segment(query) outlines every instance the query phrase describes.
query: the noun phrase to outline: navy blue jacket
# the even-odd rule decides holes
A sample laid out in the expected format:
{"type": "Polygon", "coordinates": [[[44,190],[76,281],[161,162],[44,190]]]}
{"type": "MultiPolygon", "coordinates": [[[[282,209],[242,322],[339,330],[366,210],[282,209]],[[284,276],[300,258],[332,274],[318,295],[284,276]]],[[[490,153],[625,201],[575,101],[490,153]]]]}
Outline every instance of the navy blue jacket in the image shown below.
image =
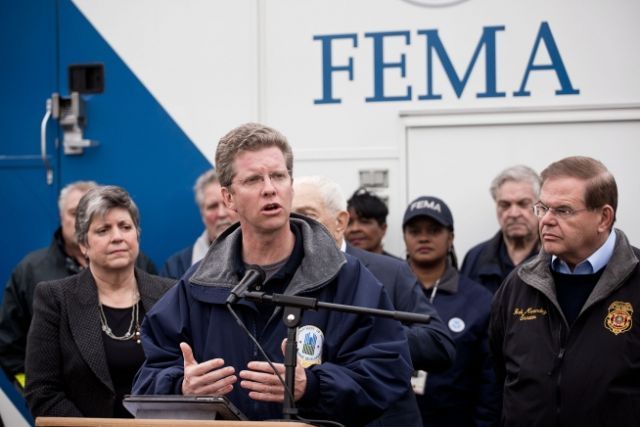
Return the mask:
{"type": "MultiPolygon", "coordinates": [[[[456,359],[453,367],[444,373],[428,373],[425,394],[417,397],[425,426],[484,426],[497,425],[499,417],[500,394],[488,347],[488,331],[492,294],[483,287],[458,273],[454,267],[449,264],[439,284],[433,303],[444,322],[448,325],[450,333],[456,345],[456,359]]],[[[430,296],[433,289],[424,289],[425,295],[430,296]]]]}
{"type": "MultiPolygon", "coordinates": [[[[194,266],[149,312],[142,326],[142,341],[147,359],[137,375],[133,389],[133,394],[180,394],[183,377],[183,361],[179,343],[185,341],[190,344],[198,361],[221,357],[238,372],[246,367],[249,361],[262,359],[255,345],[236,323],[224,305],[231,288],[239,282],[238,272],[234,266],[241,253],[241,230],[237,225],[229,228],[216,240],[202,262],[194,266]]],[[[304,396],[296,403],[303,417],[335,420],[349,426],[362,425],[378,417],[410,388],[411,364],[406,336],[400,324],[393,320],[325,310],[303,312],[300,326],[314,326],[323,332],[321,363],[307,367],[307,387],[304,396]]],[[[341,252],[325,229],[317,222],[292,215],[292,226],[299,227],[295,252],[299,246],[301,253],[291,254],[302,258],[285,290],[285,294],[312,297],[322,301],[384,309],[393,309],[384,289],[367,269],[356,259],[341,252]]],[[[280,345],[286,334],[286,328],[281,319],[279,306],[263,325],[258,306],[251,301],[241,300],[233,306],[243,322],[257,339],[271,360],[282,363],[283,359],[280,345]]],[[[281,418],[282,404],[252,401],[247,392],[237,384],[227,397],[252,420],[281,418]]]]}
{"type": "Polygon", "coordinates": [[[175,253],[168,258],[162,267],[159,274],[161,276],[176,279],[180,279],[189,268],[191,267],[192,263],[193,245],[191,245],[175,253]]]}
{"type": "MultiPolygon", "coordinates": [[[[502,231],[498,231],[491,239],[481,243],[471,248],[465,256],[460,272],[474,281],[481,284],[494,294],[506,277],[515,267],[509,257],[503,239],[502,231]]],[[[527,259],[534,257],[538,252],[538,247],[536,246],[529,255],[527,259]]]]}
{"type": "MultiPolygon", "coordinates": [[[[451,367],[455,356],[455,346],[445,326],[434,308],[428,301],[422,292],[422,288],[407,263],[399,259],[366,251],[347,244],[346,253],[355,256],[369,269],[385,288],[396,310],[425,314],[431,316],[431,322],[426,325],[415,324],[406,328],[413,365],[415,369],[420,369],[432,372],[440,372],[451,367]]],[[[401,399],[378,420],[370,425],[381,426],[422,426],[422,420],[413,391],[408,390],[407,394],[401,399]]]]}
{"type": "Polygon", "coordinates": [[[366,251],[347,244],[346,253],[358,258],[366,268],[370,270],[384,287],[392,303],[396,310],[425,314],[431,316],[432,320],[428,325],[412,325],[407,331],[411,356],[414,369],[420,369],[432,372],[441,372],[450,368],[455,357],[455,346],[446,327],[434,307],[423,294],[422,287],[406,262],[395,258],[366,251]]]}

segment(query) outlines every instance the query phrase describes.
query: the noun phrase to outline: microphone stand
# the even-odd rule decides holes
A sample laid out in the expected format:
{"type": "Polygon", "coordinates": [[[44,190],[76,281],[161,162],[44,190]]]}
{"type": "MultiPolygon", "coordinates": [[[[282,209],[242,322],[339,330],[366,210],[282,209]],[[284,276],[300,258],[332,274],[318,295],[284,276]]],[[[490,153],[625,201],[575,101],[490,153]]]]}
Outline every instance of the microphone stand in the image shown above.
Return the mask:
{"type": "Polygon", "coordinates": [[[405,323],[430,323],[431,317],[427,315],[401,311],[388,310],[318,301],[316,298],[293,296],[275,293],[270,295],[263,292],[245,292],[243,297],[248,300],[261,303],[265,302],[284,307],[283,322],[287,327],[287,339],[284,358],[285,372],[285,388],[283,407],[283,418],[291,421],[298,412],[294,402],[295,384],[295,370],[297,362],[297,329],[304,309],[316,310],[320,308],[357,314],[372,315],[378,317],[392,318],[405,323]]]}

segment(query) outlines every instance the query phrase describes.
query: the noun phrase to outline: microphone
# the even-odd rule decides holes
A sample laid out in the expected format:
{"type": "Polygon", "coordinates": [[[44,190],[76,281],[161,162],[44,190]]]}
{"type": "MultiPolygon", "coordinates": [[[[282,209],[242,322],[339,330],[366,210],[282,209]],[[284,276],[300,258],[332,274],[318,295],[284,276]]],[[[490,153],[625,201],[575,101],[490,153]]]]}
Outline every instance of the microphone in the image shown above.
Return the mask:
{"type": "Polygon", "coordinates": [[[244,295],[251,287],[259,285],[263,283],[265,279],[265,273],[259,266],[255,265],[248,266],[244,275],[240,281],[231,291],[226,301],[226,304],[233,304],[239,299],[244,297],[244,295]]]}

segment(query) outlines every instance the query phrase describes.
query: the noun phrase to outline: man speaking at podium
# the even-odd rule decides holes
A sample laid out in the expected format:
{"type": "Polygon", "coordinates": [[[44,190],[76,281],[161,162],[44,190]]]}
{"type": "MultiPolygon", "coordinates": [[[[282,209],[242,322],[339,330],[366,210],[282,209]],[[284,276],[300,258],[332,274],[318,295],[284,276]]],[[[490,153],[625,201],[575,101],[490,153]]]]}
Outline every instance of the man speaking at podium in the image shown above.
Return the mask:
{"type": "MultiPolygon", "coordinates": [[[[147,358],[134,383],[133,394],[225,395],[252,420],[281,419],[284,387],[256,346],[236,322],[226,307],[230,293],[253,264],[259,266],[267,276],[258,291],[316,298],[320,301],[392,310],[392,306],[382,286],[356,259],[342,253],[326,230],[314,221],[291,215],[293,154],[285,137],[275,129],[250,122],[232,130],[219,141],[215,159],[225,205],[238,213],[239,222],[217,238],[200,264],[194,265],[148,314],[142,329],[142,342],[147,358]]],[[[298,334],[298,356],[293,394],[300,417],[333,420],[349,426],[362,425],[376,418],[410,388],[411,365],[406,336],[400,324],[393,320],[320,309],[303,313],[298,334]]],[[[256,303],[240,298],[231,305],[246,327],[256,338],[280,374],[284,375],[282,344],[287,332],[281,318],[283,309],[267,303],[256,303]]]]}

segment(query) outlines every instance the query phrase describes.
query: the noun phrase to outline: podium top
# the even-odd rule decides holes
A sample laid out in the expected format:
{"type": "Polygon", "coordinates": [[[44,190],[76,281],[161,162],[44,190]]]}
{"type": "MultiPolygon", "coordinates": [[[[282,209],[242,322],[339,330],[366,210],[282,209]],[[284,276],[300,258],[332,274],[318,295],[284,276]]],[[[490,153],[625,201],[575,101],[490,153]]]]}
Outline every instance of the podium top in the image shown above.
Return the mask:
{"type": "MultiPolygon", "coordinates": [[[[36,427],[173,427],[177,426],[186,427],[283,427],[283,423],[278,421],[253,421],[205,420],[180,420],[158,419],[131,419],[109,418],[92,418],[70,417],[38,417],[35,421],[36,427]]],[[[303,427],[309,425],[301,422],[287,422],[285,427],[303,427]]]]}

